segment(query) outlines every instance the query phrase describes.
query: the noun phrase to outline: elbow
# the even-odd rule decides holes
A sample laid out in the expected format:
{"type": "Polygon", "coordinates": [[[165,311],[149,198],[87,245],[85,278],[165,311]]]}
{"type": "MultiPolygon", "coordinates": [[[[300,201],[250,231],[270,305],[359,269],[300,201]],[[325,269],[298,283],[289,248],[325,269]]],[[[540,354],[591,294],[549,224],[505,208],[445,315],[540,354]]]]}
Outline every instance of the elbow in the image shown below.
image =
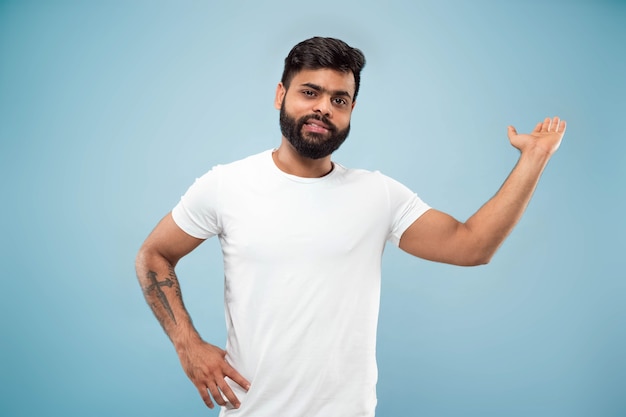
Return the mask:
{"type": "Polygon", "coordinates": [[[495,242],[490,239],[477,239],[475,238],[465,244],[468,266],[480,266],[489,264],[500,246],[500,242],[495,242]]]}
{"type": "Polygon", "coordinates": [[[474,267],[486,265],[490,262],[490,258],[480,258],[476,259],[469,259],[464,262],[458,263],[459,266],[470,267],[474,267]]]}
{"type": "Polygon", "coordinates": [[[484,250],[478,250],[473,253],[466,261],[463,266],[479,266],[486,265],[490,263],[496,251],[484,250]]]}
{"type": "Polygon", "coordinates": [[[461,266],[477,266],[486,265],[490,263],[493,257],[500,246],[501,240],[495,240],[491,236],[476,232],[469,228],[466,224],[462,224],[458,232],[459,239],[456,244],[457,252],[462,260],[461,266]]]}
{"type": "Polygon", "coordinates": [[[491,256],[487,256],[487,257],[478,258],[472,266],[480,266],[489,264],[492,258],[491,256]]]}
{"type": "Polygon", "coordinates": [[[135,270],[138,277],[144,273],[147,267],[147,264],[149,260],[149,257],[146,250],[144,246],[142,246],[137,253],[135,259],[135,270]]]}
{"type": "Polygon", "coordinates": [[[178,259],[172,259],[172,257],[167,256],[158,248],[148,242],[145,242],[139,249],[135,258],[135,268],[138,274],[141,271],[162,267],[164,266],[173,268],[177,265],[178,259]]]}
{"type": "Polygon", "coordinates": [[[135,258],[135,269],[138,276],[145,274],[149,269],[153,269],[155,267],[155,263],[160,263],[159,255],[154,249],[144,243],[138,251],[135,258]]]}
{"type": "Polygon", "coordinates": [[[135,263],[136,267],[143,265],[147,262],[154,256],[154,252],[152,247],[145,242],[143,242],[136,254],[135,259],[135,263]]]}

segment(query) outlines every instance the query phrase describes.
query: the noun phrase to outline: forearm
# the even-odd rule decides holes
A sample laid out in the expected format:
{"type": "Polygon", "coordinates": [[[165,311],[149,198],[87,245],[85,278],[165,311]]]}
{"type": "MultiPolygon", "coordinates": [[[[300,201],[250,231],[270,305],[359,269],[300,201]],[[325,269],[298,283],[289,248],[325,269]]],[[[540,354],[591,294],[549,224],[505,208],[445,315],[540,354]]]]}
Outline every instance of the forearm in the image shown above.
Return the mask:
{"type": "Polygon", "coordinates": [[[164,257],[147,249],[142,249],[137,256],[136,265],[137,276],[147,302],[166,333],[177,350],[183,345],[192,340],[199,340],[200,338],[192,323],[191,319],[184,305],[178,279],[173,265],[164,257]]]}
{"type": "Polygon", "coordinates": [[[464,223],[477,251],[478,263],[487,263],[521,218],[530,201],[538,183],[540,177],[549,159],[549,154],[538,149],[533,149],[522,153],[516,165],[497,193],[471,217],[464,223]]]}
{"type": "Polygon", "coordinates": [[[458,265],[472,266],[487,263],[520,219],[532,196],[542,173],[550,157],[559,147],[565,131],[566,123],[555,116],[553,119],[547,118],[537,124],[534,130],[529,134],[518,134],[513,126],[508,126],[508,135],[510,143],[521,152],[518,162],[498,192],[472,216],[463,224],[445,213],[432,209],[427,211],[404,232],[400,241],[400,248],[411,254],[425,259],[458,265]]]}
{"type": "Polygon", "coordinates": [[[170,213],[162,219],[143,244],[136,258],[136,272],[146,299],[163,328],[173,343],[183,368],[208,407],[213,408],[214,404],[211,395],[217,404],[226,406],[225,396],[236,409],[241,403],[226,381],[227,377],[247,391],[250,383],[226,361],[226,352],[218,347],[203,341],[194,327],[183,302],[179,282],[174,269],[179,260],[198,246],[204,240],[187,235],[174,221],[170,213]]]}

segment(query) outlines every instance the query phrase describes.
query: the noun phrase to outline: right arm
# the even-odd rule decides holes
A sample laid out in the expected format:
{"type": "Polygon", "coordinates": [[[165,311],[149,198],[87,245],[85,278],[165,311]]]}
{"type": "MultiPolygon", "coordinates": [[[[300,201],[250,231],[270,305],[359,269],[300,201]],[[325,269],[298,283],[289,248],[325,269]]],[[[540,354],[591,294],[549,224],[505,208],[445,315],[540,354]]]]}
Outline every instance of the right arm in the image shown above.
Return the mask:
{"type": "Polygon", "coordinates": [[[220,405],[226,405],[222,393],[234,407],[238,408],[241,404],[224,379],[228,377],[245,389],[249,389],[249,382],[225,361],[226,352],[218,347],[204,342],[195,328],[183,302],[180,286],[175,271],[175,266],[179,260],[197,247],[203,240],[190,236],[177,226],[170,213],[161,220],[142,245],[136,259],[136,268],[137,276],[147,302],[174,346],[186,373],[198,390],[206,405],[210,408],[214,407],[211,397],[220,405]]]}

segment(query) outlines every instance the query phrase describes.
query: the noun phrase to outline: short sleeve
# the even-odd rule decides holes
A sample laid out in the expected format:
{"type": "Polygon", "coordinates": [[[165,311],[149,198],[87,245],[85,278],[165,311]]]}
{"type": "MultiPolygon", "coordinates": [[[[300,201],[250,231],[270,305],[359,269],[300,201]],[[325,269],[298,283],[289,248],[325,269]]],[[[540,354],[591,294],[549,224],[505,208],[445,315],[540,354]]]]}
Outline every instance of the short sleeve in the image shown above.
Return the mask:
{"type": "Polygon", "coordinates": [[[221,185],[220,166],[216,166],[193,183],[182,197],[179,202],[172,210],[172,216],[175,222],[183,231],[192,236],[201,239],[206,239],[219,234],[221,231],[221,222],[219,212],[219,196],[221,185]]]}
{"type": "Polygon", "coordinates": [[[398,247],[402,235],[414,221],[431,208],[431,207],[419,198],[417,194],[401,183],[391,178],[381,174],[385,181],[388,193],[391,214],[391,226],[387,239],[398,247]]]}

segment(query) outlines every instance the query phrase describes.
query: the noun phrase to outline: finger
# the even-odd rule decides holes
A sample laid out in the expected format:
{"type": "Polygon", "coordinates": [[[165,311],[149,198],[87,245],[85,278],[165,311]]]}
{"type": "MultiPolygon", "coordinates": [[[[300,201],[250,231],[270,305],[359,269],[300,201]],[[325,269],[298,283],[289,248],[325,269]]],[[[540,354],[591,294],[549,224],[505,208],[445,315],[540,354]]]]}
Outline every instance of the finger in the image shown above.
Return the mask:
{"type": "Polygon", "coordinates": [[[235,369],[232,366],[228,365],[228,367],[224,369],[224,375],[232,380],[245,390],[248,391],[250,387],[250,383],[235,369]]]}
{"type": "Polygon", "coordinates": [[[197,387],[199,393],[204,402],[208,408],[213,409],[214,405],[208,392],[206,387],[197,387]]]}
{"type": "Polygon", "coordinates": [[[554,132],[558,132],[558,129],[560,121],[559,117],[555,116],[552,120],[550,130],[554,132]]]}
{"type": "Polygon", "coordinates": [[[224,397],[236,408],[239,408],[240,404],[239,400],[230,387],[225,381],[219,383],[219,388],[224,397]]]}
{"type": "Polygon", "coordinates": [[[226,402],[222,395],[221,391],[220,390],[216,384],[212,383],[208,386],[208,390],[211,394],[214,400],[217,404],[221,406],[225,406],[226,402]]]}
{"type": "Polygon", "coordinates": [[[566,128],[566,122],[565,120],[561,120],[559,126],[558,132],[563,133],[565,132],[566,128]]]}
{"type": "Polygon", "coordinates": [[[541,131],[543,124],[543,122],[539,122],[535,127],[536,128],[534,128],[532,133],[539,133],[541,131]]]}
{"type": "Polygon", "coordinates": [[[548,116],[547,118],[545,118],[542,124],[542,126],[541,131],[546,132],[548,132],[550,129],[551,120],[548,116]]]}
{"type": "Polygon", "coordinates": [[[512,126],[508,126],[508,129],[507,134],[509,138],[509,139],[517,135],[517,133],[516,129],[512,126]]]}

